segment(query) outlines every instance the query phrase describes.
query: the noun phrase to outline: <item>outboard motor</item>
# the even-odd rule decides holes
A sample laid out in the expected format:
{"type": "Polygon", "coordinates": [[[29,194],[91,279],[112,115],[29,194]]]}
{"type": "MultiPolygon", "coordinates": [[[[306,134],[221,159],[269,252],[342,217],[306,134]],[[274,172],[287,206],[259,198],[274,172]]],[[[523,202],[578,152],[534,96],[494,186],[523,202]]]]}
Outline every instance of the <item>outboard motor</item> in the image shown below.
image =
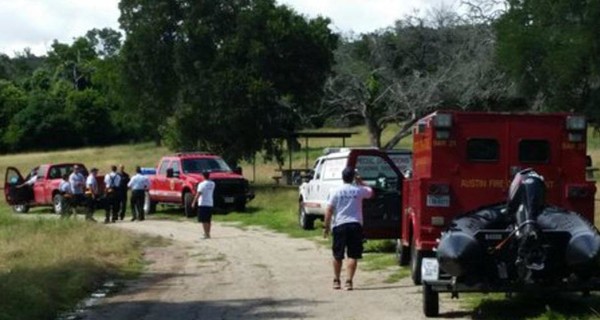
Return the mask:
{"type": "Polygon", "coordinates": [[[507,214],[514,217],[516,231],[517,249],[517,256],[516,265],[519,271],[519,275],[522,280],[529,280],[533,271],[543,270],[545,265],[546,253],[543,246],[542,234],[537,222],[537,218],[543,211],[545,207],[545,199],[546,187],[544,182],[544,178],[531,169],[526,169],[516,174],[510,186],[507,210],[507,214]]]}

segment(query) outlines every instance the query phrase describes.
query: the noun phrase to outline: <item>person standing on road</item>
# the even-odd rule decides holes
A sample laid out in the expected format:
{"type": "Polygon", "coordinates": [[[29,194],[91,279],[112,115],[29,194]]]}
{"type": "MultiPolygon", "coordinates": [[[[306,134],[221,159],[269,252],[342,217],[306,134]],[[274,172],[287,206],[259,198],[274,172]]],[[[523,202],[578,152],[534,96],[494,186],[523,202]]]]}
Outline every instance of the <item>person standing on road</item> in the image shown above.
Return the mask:
{"type": "Polygon", "coordinates": [[[149,188],[150,184],[149,179],[145,176],[141,174],[141,169],[138,165],[136,168],[136,173],[131,179],[127,185],[132,190],[131,199],[132,213],[132,217],[131,221],[135,221],[137,218],[141,221],[145,220],[144,207],[145,193],[149,188]]]}
{"type": "MultiPolygon", "coordinates": [[[[85,179],[81,172],[81,168],[77,165],[73,165],[73,171],[69,177],[69,183],[71,187],[71,193],[73,197],[71,204],[73,207],[77,206],[81,206],[86,204],[86,200],[84,192],[85,190],[85,179]]],[[[88,217],[86,214],[86,218],[88,217]]]]}
{"type": "Polygon", "coordinates": [[[104,223],[109,223],[111,220],[114,224],[118,218],[118,202],[120,182],[121,177],[117,172],[117,168],[114,164],[111,168],[111,172],[104,177],[105,189],[105,200],[106,212],[105,219],[104,223]],[[111,217],[111,212],[112,214],[112,220],[111,217]]]}
{"type": "Polygon", "coordinates": [[[93,216],[98,198],[99,194],[99,190],[97,180],[96,178],[98,170],[97,168],[92,168],[86,180],[86,187],[87,205],[87,209],[86,220],[92,221],[96,221],[93,216]]]}
{"type": "Polygon", "coordinates": [[[120,184],[118,189],[117,200],[117,206],[120,220],[123,220],[125,216],[127,206],[127,202],[128,184],[130,180],[130,176],[126,171],[125,173],[125,168],[123,164],[120,164],[118,174],[120,177],[120,184]]]}
{"type": "Polygon", "coordinates": [[[198,207],[197,209],[198,221],[202,223],[204,234],[204,239],[209,239],[210,237],[212,215],[213,199],[213,195],[215,187],[215,183],[209,179],[211,174],[207,171],[203,171],[203,175],[204,179],[197,187],[197,191],[192,202],[194,207],[198,207]]]}
{"type": "Polygon", "coordinates": [[[344,185],[332,191],[329,196],[328,203],[324,220],[324,237],[327,238],[331,230],[333,237],[332,251],[333,253],[333,268],[334,272],[333,289],[341,289],[340,274],[344,257],[347,256],[347,278],[345,284],[345,290],[353,290],[353,279],[357,266],[357,260],[362,258],[363,246],[363,233],[362,226],[363,222],[362,207],[363,199],[371,198],[373,194],[373,190],[364,184],[362,180],[356,173],[355,169],[351,167],[345,167],[342,172],[342,177],[344,185]],[[357,184],[352,184],[354,180],[357,184]]]}

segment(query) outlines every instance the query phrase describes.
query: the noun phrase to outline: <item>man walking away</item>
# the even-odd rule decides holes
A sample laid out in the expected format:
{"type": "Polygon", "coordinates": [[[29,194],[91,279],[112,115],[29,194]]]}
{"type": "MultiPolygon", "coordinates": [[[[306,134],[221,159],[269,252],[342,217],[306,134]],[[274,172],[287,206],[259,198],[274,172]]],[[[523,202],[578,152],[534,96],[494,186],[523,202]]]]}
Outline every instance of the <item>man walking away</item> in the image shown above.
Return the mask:
{"type": "Polygon", "coordinates": [[[96,221],[93,216],[95,210],[96,204],[99,194],[99,190],[97,180],[96,178],[98,170],[97,168],[92,168],[86,180],[86,185],[87,209],[86,220],[91,221],[96,221]]]}
{"type": "MultiPolygon", "coordinates": [[[[69,183],[71,187],[71,193],[73,197],[71,204],[73,208],[77,206],[83,206],[86,202],[86,198],[84,194],[85,184],[85,179],[81,172],[81,168],[77,165],[73,165],[73,171],[69,177],[69,183]]],[[[90,215],[86,215],[86,219],[87,217],[90,215]]]]}
{"type": "Polygon", "coordinates": [[[331,229],[333,236],[333,243],[332,245],[334,274],[333,289],[341,289],[340,275],[342,267],[342,262],[346,253],[347,259],[347,278],[345,284],[345,290],[353,290],[353,279],[357,266],[357,260],[362,258],[363,246],[363,235],[362,226],[363,222],[362,207],[362,203],[363,199],[372,197],[373,193],[372,189],[365,185],[352,167],[346,167],[342,172],[342,177],[344,185],[334,190],[330,193],[324,221],[324,237],[327,238],[331,229]],[[356,185],[351,183],[355,181],[356,185]]]}
{"type": "Polygon", "coordinates": [[[135,221],[137,218],[141,221],[145,220],[144,211],[144,206],[145,192],[149,189],[150,183],[147,177],[141,174],[141,169],[138,165],[136,168],[136,173],[131,179],[127,185],[132,190],[131,199],[132,213],[132,217],[131,221],[135,221]]]}
{"type": "Polygon", "coordinates": [[[106,208],[105,223],[109,223],[111,220],[114,224],[118,218],[118,202],[120,182],[120,176],[117,172],[117,166],[113,165],[109,174],[105,175],[104,181],[105,185],[105,202],[106,208]],[[112,220],[111,217],[111,212],[112,214],[112,220]]]}
{"type": "Polygon", "coordinates": [[[62,196],[61,211],[60,213],[62,217],[69,217],[72,213],[73,208],[72,203],[73,199],[71,186],[69,180],[69,174],[65,173],[62,177],[62,179],[59,185],[59,192],[62,196]]]}
{"type": "Polygon", "coordinates": [[[205,239],[210,239],[211,224],[213,201],[213,195],[215,187],[215,183],[209,179],[211,174],[207,171],[205,171],[201,174],[203,174],[204,180],[197,186],[197,190],[196,194],[192,203],[194,207],[198,206],[197,212],[198,216],[198,221],[202,223],[204,234],[205,239]]]}
{"type": "Polygon", "coordinates": [[[119,214],[120,220],[123,220],[125,216],[127,206],[127,202],[128,184],[130,180],[129,173],[125,172],[125,168],[122,163],[119,167],[118,175],[120,176],[120,184],[118,190],[117,206],[119,214]]]}

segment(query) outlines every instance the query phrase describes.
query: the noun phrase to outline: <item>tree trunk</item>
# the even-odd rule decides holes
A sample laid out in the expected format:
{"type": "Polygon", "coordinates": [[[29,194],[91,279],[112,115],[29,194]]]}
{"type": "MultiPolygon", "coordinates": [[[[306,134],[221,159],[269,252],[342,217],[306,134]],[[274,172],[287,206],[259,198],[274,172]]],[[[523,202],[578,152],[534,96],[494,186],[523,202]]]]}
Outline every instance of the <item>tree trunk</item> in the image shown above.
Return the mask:
{"type": "Polygon", "coordinates": [[[368,130],[370,142],[371,146],[378,147],[376,148],[381,148],[381,136],[382,130],[380,126],[378,126],[377,121],[373,119],[366,117],[365,120],[366,125],[368,130]]]}
{"type": "Polygon", "coordinates": [[[415,116],[415,118],[405,123],[400,130],[400,131],[393,136],[388,143],[387,142],[383,148],[384,149],[392,149],[405,137],[409,135],[410,135],[412,127],[418,120],[415,116]]]}

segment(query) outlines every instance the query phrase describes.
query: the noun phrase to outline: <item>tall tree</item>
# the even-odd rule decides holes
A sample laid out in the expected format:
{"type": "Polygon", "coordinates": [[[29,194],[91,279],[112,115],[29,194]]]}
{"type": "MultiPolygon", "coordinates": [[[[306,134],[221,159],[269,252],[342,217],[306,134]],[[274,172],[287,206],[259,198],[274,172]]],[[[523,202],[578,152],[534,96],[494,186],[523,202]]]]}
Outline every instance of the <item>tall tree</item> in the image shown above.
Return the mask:
{"type": "Polygon", "coordinates": [[[498,36],[498,50],[499,60],[502,65],[518,83],[520,92],[526,97],[533,108],[539,110],[574,110],[585,113],[600,121],[600,112],[597,106],[600,101],[600,86],[598,80],[600,76],[600,0],[559,0],[555,1],[539,0],[508,0],[508,9],[499,19],[496,25],[498,36]]]}

